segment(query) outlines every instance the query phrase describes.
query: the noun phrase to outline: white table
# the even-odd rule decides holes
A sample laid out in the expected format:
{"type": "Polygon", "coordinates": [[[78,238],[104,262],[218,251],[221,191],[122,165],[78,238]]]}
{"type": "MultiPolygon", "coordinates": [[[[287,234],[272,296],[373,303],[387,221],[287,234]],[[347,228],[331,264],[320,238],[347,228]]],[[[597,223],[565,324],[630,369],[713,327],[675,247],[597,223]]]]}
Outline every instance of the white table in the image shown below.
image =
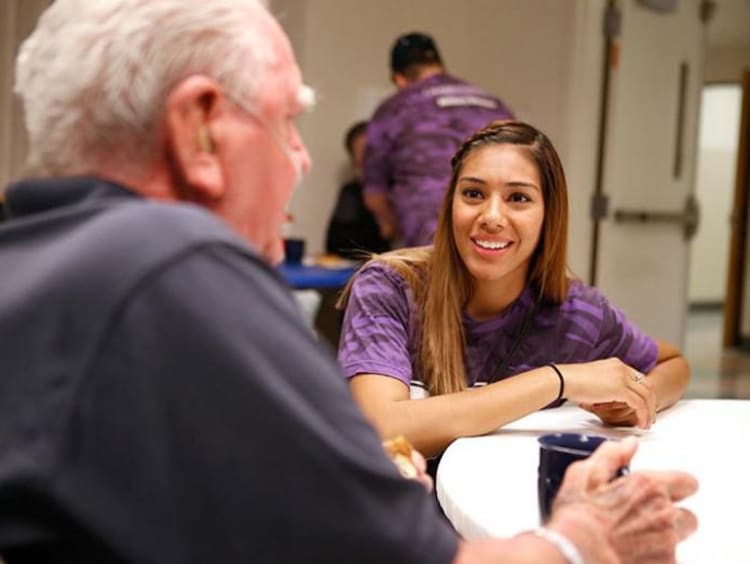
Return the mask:
{"type": "Polygon", "coordinates": [[[537,494],[538,436],[547,432],[562,431],[584,432],[618,438],[633,435],[640,436],[640,446],[631,464],[631,469],[684,470],[696,476],[700,483],[699,492],[681,504],[698,515],[699,531],[678,546],[677,561],[682,564],[750,564],[750,401],[734,400],[684,400],[660,414],[650,430],[604,427],[596,417],[574,406],[566,406],[529,415],[487,436],[456,440],[445,452],[438,469],[436,487],[440,504],[458,532],[468,539],[492,536],[510,536],[539,525],[537,494]]]}

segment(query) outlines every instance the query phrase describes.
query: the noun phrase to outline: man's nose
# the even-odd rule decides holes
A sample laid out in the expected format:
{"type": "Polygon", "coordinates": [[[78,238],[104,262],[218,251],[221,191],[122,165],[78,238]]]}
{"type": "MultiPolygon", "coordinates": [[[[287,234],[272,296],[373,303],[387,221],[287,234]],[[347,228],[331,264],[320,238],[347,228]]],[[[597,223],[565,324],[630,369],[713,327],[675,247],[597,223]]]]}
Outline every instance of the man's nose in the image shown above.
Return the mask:
{"type": "Polygon", "coordinates": [[[301,160],[303,174],[307,175],[310,171],[312,166],[312,160],[307,148],[305,144],[302,142],[299,150],[301,154],[300,160],[301,160]]]}

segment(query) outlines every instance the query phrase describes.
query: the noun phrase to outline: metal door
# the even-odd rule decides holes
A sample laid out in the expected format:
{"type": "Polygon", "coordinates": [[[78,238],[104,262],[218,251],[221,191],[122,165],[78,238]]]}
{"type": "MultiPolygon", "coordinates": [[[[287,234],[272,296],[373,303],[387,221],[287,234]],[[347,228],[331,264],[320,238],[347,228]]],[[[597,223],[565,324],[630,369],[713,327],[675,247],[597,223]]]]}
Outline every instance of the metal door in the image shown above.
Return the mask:
{"type": "Polygon", "coordinates": [[[661,3],[673,7],[660,11],[634,0],[610,3],[609,17],[612,47],[609,58],[609,91],[603,140],[601,186],[608,203],[608,211],[601,222],[593,272],[596,285],[634,321],[651,335],[680,345],[683,337],[687,304],[689,240],[697,224],[698,212],[692,198],[695,164],[697,128],[705,37],[700,0],[685,0],[661,3]]]}

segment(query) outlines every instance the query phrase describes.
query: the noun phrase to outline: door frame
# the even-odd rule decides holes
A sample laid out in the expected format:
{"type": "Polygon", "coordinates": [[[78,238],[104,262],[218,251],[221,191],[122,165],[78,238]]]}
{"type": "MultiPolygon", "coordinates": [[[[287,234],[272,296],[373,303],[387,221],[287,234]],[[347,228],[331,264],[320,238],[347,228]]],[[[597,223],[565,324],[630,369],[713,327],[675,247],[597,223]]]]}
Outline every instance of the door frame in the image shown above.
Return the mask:
{"type": "Polygon", "coordinates": [[[741,111],[732,215],[730,246],[728,262],[727,288],[724,311],[723,348],[729,348],[741,345],[743,341],[740,328],[744,304],[743,296],[745,284],[746,258],[747,260],[748,206],[750,202],[750,124],[750,69],[744,69],[741,83],[742,89],[741,111]]]}

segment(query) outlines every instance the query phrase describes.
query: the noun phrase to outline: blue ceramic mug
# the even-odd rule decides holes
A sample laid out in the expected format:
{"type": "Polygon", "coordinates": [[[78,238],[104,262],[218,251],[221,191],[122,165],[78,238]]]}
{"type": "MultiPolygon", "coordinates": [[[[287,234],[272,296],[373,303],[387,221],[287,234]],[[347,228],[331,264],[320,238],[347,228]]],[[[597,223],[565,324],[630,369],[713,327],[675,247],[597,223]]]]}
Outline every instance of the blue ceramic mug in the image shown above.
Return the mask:
{"type": "Polygon", "coordinates": [[[284,238],[285,263],[290,264],[301,264],[305,251],[305,240],[298,238],[284,238]]]}
{"type": "MultiPolygon", "coordinates": [[[[549,518],[554,500],[559,489],[568,466],[574,462],[587,458],[607,439],[606,437],[579,433],[554,433],[541,436],[537,439],[540,445],[538,475],[538,500],[541,519],[543,523],[549,518]]],[[[618,470],[616,477],[628,473],[628,467],[623,467],[618,470]]]]}

